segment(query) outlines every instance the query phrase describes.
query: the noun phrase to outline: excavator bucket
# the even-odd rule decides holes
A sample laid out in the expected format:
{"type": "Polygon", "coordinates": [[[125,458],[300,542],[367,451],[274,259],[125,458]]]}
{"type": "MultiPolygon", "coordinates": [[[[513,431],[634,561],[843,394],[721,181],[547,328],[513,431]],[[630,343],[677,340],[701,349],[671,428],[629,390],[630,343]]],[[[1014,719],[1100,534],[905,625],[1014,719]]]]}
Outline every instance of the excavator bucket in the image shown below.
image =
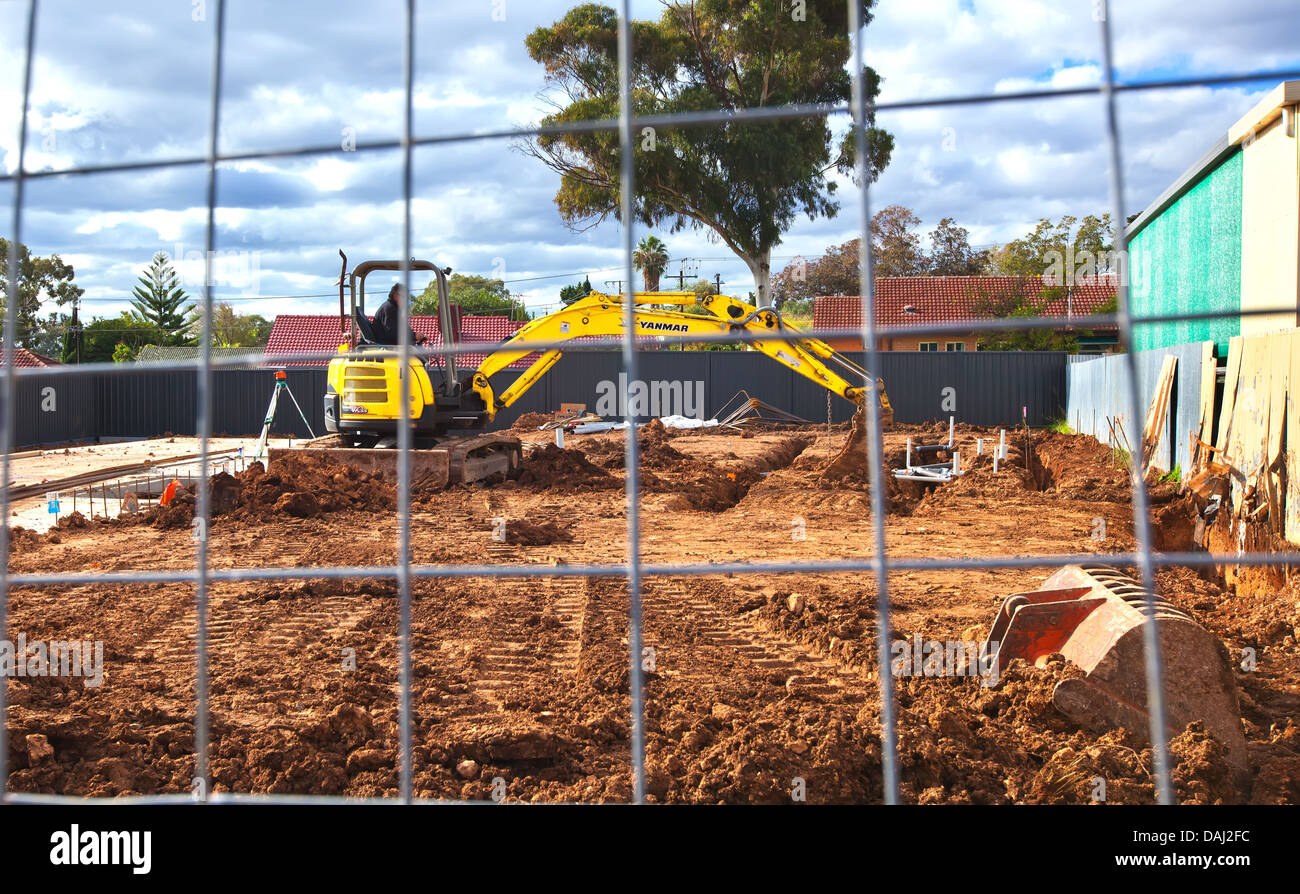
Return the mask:
{"type": "MultiPolygon", "coordinates": [[[[1011,595],[1002,604],[991,627],[986,648],[997,679],[1013,657],[1036,663],[1057,652],[1086,672],[1084,676],[1063,680],[1054,688],[1053,703],[1064,714],[1087,728],[1124,728],[1142,737],[1149,731],[1143,644],[1144,628],[1149,622],[1144,611],[1142,588],[1135,579],[1108,565],[1065,566],[1046,580],[1041,590],[1011,595]]],[[[1157,597],[1155,605],[1163,660],[1166,715],[1171,737],[1195,720],[1228,749],[1228,761],[1240,770],[1247,766],[1245,741],[1236,687],[1221,642],[1180,609],[1157,597]]]]}

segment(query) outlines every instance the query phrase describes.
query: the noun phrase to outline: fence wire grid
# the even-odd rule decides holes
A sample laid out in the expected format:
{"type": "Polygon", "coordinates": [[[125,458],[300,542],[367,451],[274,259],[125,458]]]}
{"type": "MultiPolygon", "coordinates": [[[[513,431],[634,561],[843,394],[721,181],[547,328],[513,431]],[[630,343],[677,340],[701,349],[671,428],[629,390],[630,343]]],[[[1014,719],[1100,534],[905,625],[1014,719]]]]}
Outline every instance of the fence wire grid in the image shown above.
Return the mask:
{"type": "MultiPolygon", "coordinates": [[[[626,578],[629,594],[628,643],[632,801],[645,803],[642,580],[649,576],[863,572],[874,576],[884,803],[899,804],[898,722],[891,656],[889,573],[908,570],[1052,568],[1098,560],[1099,553],[938,558],[889,555],[884,538],[887,509],[881,461],[883,445],[879,402],[868,399],[866,444],[873,551],[868,559],[658,564],[641,561],[639,457],[634,412],[627,407],[625,450],[627,526],[625,563],[545,566],[522,564],[417,564],[410,552],[412,431],[409,424],[398,425],[397,560],[393,565],[210,569],[207,536],[197,536],[195,570],[16,574],[9,572],[11,496],[6,486],[0,495],[0,631],[7,631],[9,588],[19,586],[169,582],[193,584],[196,609],[195,786],[190,794],[132,796],[114,800],[136,803],[392,803],[392,798],[211,793],[209,766],[208,594],[212,582],[291,579],[390,578],[396,580],[400,607],[398,639],[399,723],[398,771],[401,802],[431,802],[414,796],[412,756],[412,581],[420,578],[626,578]]],[[[809,104],[637,116],[630,112],[630,0],[620,0],[617,39],[620,109],[618,117],[522,128],[416,136],[413,131],[416,0],[406,0],[403,24],[403,125],[400,140],[358,141],[356,153],[398,149],[402,157],[402,285],[411,293],[413,151],[415,147],[577,132],[617,132],[621,151],[620,208],[623,222],[634,220],[634,134],[642,127],[687,127],[762,122],[777,127],[784,120],[847,114],[856,125],[861,328],[816,330],[816,337],[861,339],[868,371],[878,369],[879,342],[887,336],[1021,331],[1055,326],[1118,327],[1120,345],[1131,345],[1135,325],[1272,314],[1292,307],[1133,316],[1125,276],[1116,277],[1117,311],[1085,317],[983,319],[956,324],[877,325],[869,222],[871,190],[865,126],[868,113],[1095,96],[1101,100],[1116,256],[1126,256],[1124,188],[1116,97],[1120,93],[1280,81],[1300,77],[1300,70],[1253,70],[1221,75],[1117,83],[1114,68],[1109,0],[1092,2],[1102,61],[1102,83],[1092,86],[972,94],[878,103],[866,100],[862,8],[848,0],[853,67],[850,104],[809,104]]],[[[212,431],[212,370],[247,362],[212,356],[213,268],[219,163],[332,155],[341,151],[337,143],[219,153],[227,2],[216,0],[206,154],[31,171],[25,170],[34,50],[40,0],[27,0],[16,171],[0,177],[14,188],[7,293],[16,296],[26,180],[206,166],[206,252],[200,356],[195,360],[127,364],[101,363],[34,369],[15,368],[18,301],[9,301],[4,324],[4,384],[0,414],[0,478],[8,483],[14,442],[17,383],[21,377],[164,370],[195,372],[201,469],[208,469],[212,431]]],[[[1156,798],[1162,805],[1175,803],[1165,713],[1165,680],[1155,600],[1155,570],[1162,567],[1279,566],[1300,564],[1300,551],[1264,553],[1155,552],[1148,497],[1135,454],[1130,457],[1135,549],[1103,555],[1109,563],[1136,567],[1144,598],[1144,658],[1156,798]]],[[[0,803],[85,803],[80,797],[8,791],[7,687],[0,684],[0,803]]],[[[455,347],[421,348],[411,344],[407,304],[401,303],[399,354],[403,371],[412,359],[493,349],[495,342],[457,342],[455,347]]],[[[637,379],[639,346],[634,336],[634,301],[624,301],[624,336],[589,339],[590,346],[618,346],[629,382],[637,379]]],[[[764,334],[730,332],[690,337],[692,342],[732,344],[757,340],[789,342],[807,335],[783,329],[764,334]]],[[[1125,351],[1129,418],[1142,419],[1140,387],[1132,351],[1125,351]]],[[[634,283],[634,225],[622,227],[623,282],[634,283]]],[[[211,515],[209,487],[195,492],[198,529],[207,532],[211,515]]],[[[273,362],[332,359],[335,352],[297,352],[264,356],[273,362]]],[[[410,376],[401,376],[401,422],[409,423],[410,376]]],[[[531,349],[570,347],[570,342],[536,340],[531,349]]]]}

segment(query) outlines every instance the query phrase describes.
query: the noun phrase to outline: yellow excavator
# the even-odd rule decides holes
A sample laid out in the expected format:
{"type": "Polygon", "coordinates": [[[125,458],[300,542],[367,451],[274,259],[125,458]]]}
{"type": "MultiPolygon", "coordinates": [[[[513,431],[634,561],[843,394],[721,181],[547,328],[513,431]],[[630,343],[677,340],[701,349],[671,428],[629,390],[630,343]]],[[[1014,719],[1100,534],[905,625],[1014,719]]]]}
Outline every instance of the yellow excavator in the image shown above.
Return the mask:
{"type": "MultiPolygon", "coordinates": [[[[514,404],[562,357],[560,347],[535,348],[591,336],[621,336],[624,328],[624,296],[594,292],[558,311],[533,320],[495,347],[477,368],[462,375],[456,365],[457,322],[450,303],[447,278],[452,269],[424,260],[411,260],[408,269],[432,274],[438,298],[443,365],[432,377],[417,357],[410,360],[409,418],[413,433],[412,482],[434,487],[510,474],[519,466],[522,453],[519,439],[508,434],[482,433],[499,411],[514,404]],[[497,395],[490,381],[494,375],[516,361],[540,351],[539,355],[510,386],[497,395]]],[[[403,264],[393,260],[368,260],[349,271],[343,251],[339,282],[340,336],[344,341],[328,368],[324,413],[328,435],[292,452],[310,452],[363,469],[393,473],[401,411],[400,361],[395,347],[377,344],[365,311],[366,277],[377,271],[401,271],[403,264]]],[[[741,333],[743,342],[860,407],[872,392],[878,397],[883,424],[892,424],[893,413],[881,379],[870,379],[865,370],[818,339],[804,335],[788,340],[762,340],[764,334],[801,331],[773,308],[760,308],[726,295],[697,295],[693,292],[645,292],[632,295],[637,336],[689,342],[692,336],[741,333]],[[698,307],[696,314],[673,308],[698,307]]],[[[269,461],[285,452],[272,450],[269,461]]]]}
{"type": "MultiPolygon", "coordinates": [[[[719,294],[700,296],[693,292],[645,292],[633,294],[637,337],[670,336],[687,343],[693,335],[715,336],[727,332],[743,333],[743,342],[854,404],[862,406],[869,390],[877,392],[884,426],[892,425],[893,412],[881,380],[876,378],[874,390],[862,384],[870,381],[866,371],[819,339],[804,335],[788,341],[757,338],[765,334],[802,331],[773,308],[759,308],[735,298],[719,294]],[[666,307],[693,307],[699,305],[707,315],[662,308],[666,307]]],[[[489,381],[494,374],[533,352],[529,342],[556,342],[588,336],[623,335],[625,309],[622,296],[593,292],[563,309],[531,321],[489,355],[469,379],[472,388],[492,414],[513,404],[558,361],[563,352],[558,348],[547,349],[500,395],[495,394],[489,381]]]]}

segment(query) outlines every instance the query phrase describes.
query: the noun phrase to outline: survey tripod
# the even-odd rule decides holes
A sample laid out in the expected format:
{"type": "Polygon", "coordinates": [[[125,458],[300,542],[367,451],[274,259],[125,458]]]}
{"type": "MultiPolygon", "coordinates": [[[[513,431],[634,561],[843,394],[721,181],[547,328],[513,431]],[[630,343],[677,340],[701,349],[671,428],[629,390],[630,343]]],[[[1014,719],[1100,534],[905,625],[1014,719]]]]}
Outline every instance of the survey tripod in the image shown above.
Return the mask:
{"type": "Polygon", "coordinates": [[[316,437],[306,417],[288,385],[287,380],[287,373],[283,370],[275,370],[275,376],[276,384],[266,414],[253,459],[259,461],[263,459],[269,437],[270,429],[276,412],[281,391],[285,392],[293,403],[313,439],[316,437]]]}

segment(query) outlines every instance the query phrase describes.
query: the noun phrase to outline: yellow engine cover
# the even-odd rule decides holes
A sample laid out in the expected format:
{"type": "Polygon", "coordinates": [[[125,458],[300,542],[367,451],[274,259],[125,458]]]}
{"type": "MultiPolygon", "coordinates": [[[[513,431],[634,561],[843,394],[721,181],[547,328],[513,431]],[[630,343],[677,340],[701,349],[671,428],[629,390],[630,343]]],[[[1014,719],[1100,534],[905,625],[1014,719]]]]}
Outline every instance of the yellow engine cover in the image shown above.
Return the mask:
{"type": "MultiPolygon", "coordinates": [[[[400,402],[399,358],[392,350],[363,350],[342,355],[329,362],[327,383],[340,396],[339,405],[340,419],[354,422],[399,420],[401,415],[400,402]]],[[[409,417],[413,422],[421,417],[425,407],[433,404],[433,388],[427,372],[416,358],[410,361],[410,406],[409,417]]]]}

